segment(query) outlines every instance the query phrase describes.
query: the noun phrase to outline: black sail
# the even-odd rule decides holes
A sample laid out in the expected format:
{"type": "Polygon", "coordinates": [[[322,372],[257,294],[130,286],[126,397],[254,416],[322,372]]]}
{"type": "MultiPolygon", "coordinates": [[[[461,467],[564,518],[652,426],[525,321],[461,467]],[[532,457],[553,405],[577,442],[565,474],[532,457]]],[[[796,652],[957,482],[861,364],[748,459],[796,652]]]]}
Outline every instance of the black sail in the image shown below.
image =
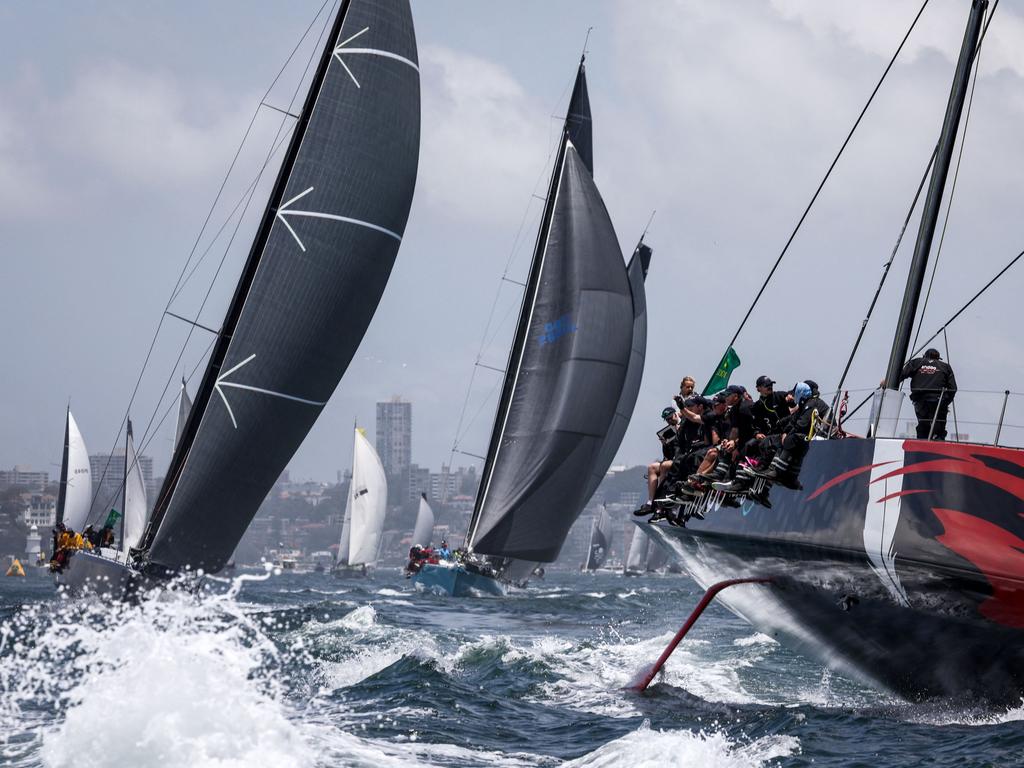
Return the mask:
{"type": "Polygon", "coordinates": [[[577,74],[566,117],[565,126],[569,141],[575,146],[578,155],[593,176],[593,150],[592,121],[584,62],[581,60],[577,74]]]}
{"type": "Polygon", "coordinates": [[[506,378],[507,405],[500,404],[470,535],[470,544],[477,553],[543,562],[554,561],[570,528],[586,502],[587,483],[617,407],[631,353],[633,319],[631,291],[613,226],[593,178],[571,143],[563,141],[547,232],[527,288],[537,286],[533,296],[528,295],[506,378]]]}
{"type": "Polygon", "coordinates": [[[611,517],[603,505],[595,516],[592,527],[590,545],[585,570],[595,570],[601,567],[607,559],[609,553],[612,536],[611,517]]]}
{"type": "Polygon", "coordinates": [[[150,568],[220,570],[231,554],[259,506],[307,434],[347,368],[376,309],[397,254],[409,212],[418,164],[420,95],[415,35],[408,0],[343,0],[265,216],[170,467],[142,548],[150,568]]]}
{"type": "Polygon", "coordinates": [[[590,499],[604,478],[618,451],[632,417],[640,389],[645,363],[647,340],[647,311],[645,289],[645,280],[652,255],[652,249],[640,240],[627,267],[627,271],[632,299],[633,315],[632,346],[626,377],[612,421],[598,457],[594,463],[585,498],[590,499]]]}

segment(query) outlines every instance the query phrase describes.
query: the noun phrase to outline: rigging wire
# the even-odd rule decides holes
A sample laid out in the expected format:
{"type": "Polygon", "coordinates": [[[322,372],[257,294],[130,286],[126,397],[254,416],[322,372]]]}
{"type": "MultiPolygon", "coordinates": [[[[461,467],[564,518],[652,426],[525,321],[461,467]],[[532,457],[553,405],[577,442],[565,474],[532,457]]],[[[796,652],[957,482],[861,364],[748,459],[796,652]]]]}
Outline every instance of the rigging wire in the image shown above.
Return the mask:
{"type": "MultiPolygon", "coordinates": [[[[148,366],[169,308],[179,292],[179,287],[210,221],[243,148],[251,132],[263,104],[328,4],[336,4],[338,0],[325,0],[284,62],[262,98],[254,113],[225,175],[175,284],[159,320],[113,445],[109,453],[91,503],[93,514],[97,512],[96,503],[122,433],[126,426],[129,414],[148,366]]],[[[275,145],[288,118],[284,117],[258,176],[251,188],[251,192],[223,256],[196,315],[197,321],[208,299],[253,196],[260,177],[270,162],[276,150],[275,145]]],[[[191,326],[140,442],[149,443],[146,439],[153,425],[153,421],[161,406],[194,331],[195,325],[191,326]]],[[[289,103],[290,111],[309,69],[313,56],[327,28],[326,23],[319,35],[317,45],[306,66],[289,103]]],[[[124,485],[123,477],[120,486],[124,485]]]]}
{"type": "Polygon", "coordinates": [[[742,330],[778,268],[782,260],[824,187],[887,76],[930,0],[924,0],[913,21],[875,86],[865,104],[806,207],[743,318],[727,348],[733,347],[742,330]]]}
{"type": "MultiPolygon", "coordinates": [[[[973,64],[975,68],[971,88],[969,93],[958,155],[950,191],[939,241],[932,264],[931,274],[925,296],[918,319],[914,340],[911,347],[916,347],[927,309],[935,278],[953,205],[959,172],[966,143],[975,90],[980,69],[981,41],[978,47],[973,64]]],[[[994,7],[988,11],[990,20],[994,7]]],[[[985,26],[987,28],[987,18],[985,26]]]]}

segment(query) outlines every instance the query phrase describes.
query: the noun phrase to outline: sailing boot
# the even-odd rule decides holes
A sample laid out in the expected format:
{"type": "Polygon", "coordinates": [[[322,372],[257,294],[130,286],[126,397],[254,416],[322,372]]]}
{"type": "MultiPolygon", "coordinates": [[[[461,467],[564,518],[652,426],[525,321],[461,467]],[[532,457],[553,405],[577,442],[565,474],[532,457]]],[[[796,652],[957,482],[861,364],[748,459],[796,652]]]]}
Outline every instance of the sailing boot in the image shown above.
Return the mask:
{"type": "Polygon", "coordinates": [[[749,489],[753,482],[753,479],[741,474],[737,473],[737,476],[727,483],[721,481],[712,483],[712,487],[716,490],[729,494],[741,495],[746,493],[749,489]]]}
{"type": "Polygon", "coordinates": [[[638,516],[645,516],[650,514],[654,512],[653,506],[650,502],[646,502],[638,509],[633,511],[633,515],[638,516]]]}
{"type": "Polygon", "coordinates": [[[797,479],[796,475],[796,471],[789,460],[784,459],[777,455],[766,470],[754,472],[756,475],[770,482],[779,484],[787,488],[795,490],[801,490],[802,486],[797,479]]]}

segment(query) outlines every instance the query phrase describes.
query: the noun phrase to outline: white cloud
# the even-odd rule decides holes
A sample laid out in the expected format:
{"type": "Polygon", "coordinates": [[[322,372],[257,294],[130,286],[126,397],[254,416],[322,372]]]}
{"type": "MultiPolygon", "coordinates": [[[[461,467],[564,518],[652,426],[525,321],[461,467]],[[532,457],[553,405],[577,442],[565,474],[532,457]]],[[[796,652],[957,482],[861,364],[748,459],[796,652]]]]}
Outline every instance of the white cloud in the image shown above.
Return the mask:
{"type": "Polygon", "coordinates": [[[418,193],[432,206],[443,210],[446,216],[456,219],[508,222],[519,218],[525,205],[524,194],[533,189],[545,168],[545,160],[550,149],[543,105],[530,97],[506,69],[488,60],[440,46],[424,46],[420,52],[422,79],[423,125],[418,193]]]}

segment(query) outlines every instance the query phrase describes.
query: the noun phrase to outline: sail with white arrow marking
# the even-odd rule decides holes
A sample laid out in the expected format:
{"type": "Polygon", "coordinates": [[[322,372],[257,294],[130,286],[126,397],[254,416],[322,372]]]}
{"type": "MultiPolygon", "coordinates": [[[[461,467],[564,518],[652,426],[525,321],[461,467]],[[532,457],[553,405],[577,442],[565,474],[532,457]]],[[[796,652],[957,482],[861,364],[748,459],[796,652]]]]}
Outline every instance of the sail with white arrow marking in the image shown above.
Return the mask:
{"type": "Polygon", "coordinates": [[[362,430],[356,427],[355,433],[351,484],[349,490],[347,507],[350,511],[350,541],[347,561],[348,565],[371,565],[376,562],[381,540],[387,505],[387,483],[384,469],[379,457],[362,430]]]}
{"type": "Polygon", "coordinates": [[[395,260],[408,217],[418,164],[420,89],[415,36],[408,0],[342,0],[252,247],[171,462],[141,548],[143,565],[155,574],[189,567],[217,571],[226,563],[256,511],[311,428],[347,368],[376,309],[395,260]]]}
{"type": "Polygon", "coordinates": [[[68,408],[66,415],[66,427],[56,514],[56,522],[63,523],[68,527],[79,532],[83,529],[88,518],[92,502],[92,493],[91,470],[87,448],[76,421],[68,408]]]}
{"type": "Polygon", "coordinates": [[[412,544],[422,546],[428,546],[431,542],[434,525],[435,521],[434,514],[426,498],[426,494],[421,494],[419,506],[413,534],[412,544]]]}

